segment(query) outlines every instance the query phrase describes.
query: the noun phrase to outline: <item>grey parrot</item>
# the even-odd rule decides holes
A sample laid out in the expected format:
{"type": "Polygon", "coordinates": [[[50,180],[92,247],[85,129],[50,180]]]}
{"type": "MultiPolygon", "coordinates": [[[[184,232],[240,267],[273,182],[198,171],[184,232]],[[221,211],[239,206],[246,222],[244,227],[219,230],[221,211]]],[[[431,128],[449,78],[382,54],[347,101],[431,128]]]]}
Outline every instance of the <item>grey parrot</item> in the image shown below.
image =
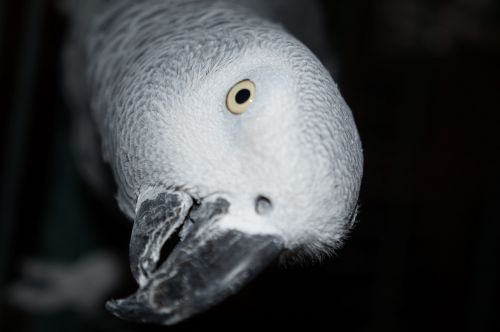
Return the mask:
{"type": "Polygon", "coordinates": [[[74,114],[76,146],[82,173],[99,192],[106,193],[100,159],[110,165],[117,189],[116,199],[120,208],[133,222],[130,244],[130,267],[139,289],[127,298],[107,301],[106,308],[116,316],[131,320],[169,325],[177,323],[205,310],[234,293],[276,259],[316,260],[339,247],[355,220],[363,163],[361,142],[351,113],[326,67],[331,65],[320,8],[313,1],[267,0],[239,1],[191,0],[92,0],[67,2],[71,26],[65,49],[64,78],[69,104],[74,114]]]}

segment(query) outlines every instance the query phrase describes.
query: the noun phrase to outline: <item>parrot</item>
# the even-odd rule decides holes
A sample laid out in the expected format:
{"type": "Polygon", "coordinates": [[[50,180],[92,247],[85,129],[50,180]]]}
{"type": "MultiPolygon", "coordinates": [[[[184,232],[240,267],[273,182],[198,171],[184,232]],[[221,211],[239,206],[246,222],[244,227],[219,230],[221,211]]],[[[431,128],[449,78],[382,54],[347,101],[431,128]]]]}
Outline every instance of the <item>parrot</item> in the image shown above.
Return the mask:
{"type": "Polygon", "coordinates": [[[332,64],[320,8],[316,2],[295,0],[91,0],[66,2],[70,25],[63,56],[63,76],[66,99],[73,115],[73,139],[81,175],[101,194],[114,196],[120,209],[132,222],[129,250],[130,269],[138,290],[126,298],[109,300],[105,307],[115,316],[127,320],[164,325],[176,324],[206,310],[235,293],[273,262],[317,261],[338,249],[356,222],[363,164],[362,145],[353,115],[327,67],[332,64]],[[115,187],[114,192],[105,186],[103,164],[110,168],[115,187]]]}

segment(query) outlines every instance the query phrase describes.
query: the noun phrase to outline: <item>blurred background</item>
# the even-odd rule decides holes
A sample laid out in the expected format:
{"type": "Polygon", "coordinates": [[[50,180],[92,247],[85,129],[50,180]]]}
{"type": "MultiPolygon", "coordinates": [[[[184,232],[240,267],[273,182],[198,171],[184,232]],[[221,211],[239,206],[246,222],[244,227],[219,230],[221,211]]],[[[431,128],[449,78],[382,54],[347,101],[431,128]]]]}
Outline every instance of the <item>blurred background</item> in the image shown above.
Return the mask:
{"type": "Polygon", "coordinates": [[[0,199],[0,331],[128,331],[193,330],[202,328],[233,329],[279,326],[282,330],[304,326],[321,331],[423,331],[500,331],[500,174],[500,138],[500,2],[492,0],[419,1],[415,0],[333,0],[324,2],[331,45],[337,56],[336,80],[355,117],[364,146],[365,166],[358,225],[337,255],[317,265],[300,267],[272,267],[236,295],[209,311],[175,327],[155,327],[124,322],[114,318],[99,305],[107,298],[127,295],[134,290],[133,280],[127,269],[127,255],[130,227],[115,206],[98,199],[78,175],[69,142],[70,118],[60,90],[61,48],[67,23],[56,8],[56,1],[42,0],[10,1],[0,1],[0,75],[2,79],[0,117],[0,199]],[[89,302],[80,305],[58,304],[51,298],[40,308],[20,307],[8,300],[10,292],[30,275],[32,292],[23,296],[43,299],[51,280],[36,280],[36,276],[56,271],[77,272],[90,261],[97,262],[111,286],[104,299],[92,298],[91,285],[74,291],[76,297],[85,297],[89,302]]]}

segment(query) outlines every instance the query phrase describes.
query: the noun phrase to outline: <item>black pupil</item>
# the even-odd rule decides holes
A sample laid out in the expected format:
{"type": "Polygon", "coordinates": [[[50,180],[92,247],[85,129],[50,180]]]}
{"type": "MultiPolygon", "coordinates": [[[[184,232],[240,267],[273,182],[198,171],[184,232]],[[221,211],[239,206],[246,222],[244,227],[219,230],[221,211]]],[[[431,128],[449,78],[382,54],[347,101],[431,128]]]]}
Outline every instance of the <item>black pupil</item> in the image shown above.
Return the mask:
{"type": "Polygon", "coordinates": [[[241,89],[236,93],[235,100],[238,104],[242,104],[248,101],[250,97],[251,94],[249,90],[247,89],[241,89]]]}

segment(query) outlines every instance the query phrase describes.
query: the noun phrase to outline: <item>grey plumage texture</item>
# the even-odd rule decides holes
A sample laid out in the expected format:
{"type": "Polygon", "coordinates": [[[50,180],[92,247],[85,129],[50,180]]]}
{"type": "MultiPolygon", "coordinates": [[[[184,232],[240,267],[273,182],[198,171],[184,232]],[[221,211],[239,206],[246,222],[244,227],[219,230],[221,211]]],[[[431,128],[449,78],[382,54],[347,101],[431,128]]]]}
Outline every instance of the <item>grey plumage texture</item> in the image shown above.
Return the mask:
{"type": "Polygon", "coordinates": [[[282,213],[283,225],[279,226],[289,249],[302,248],[312,254],[326,252],[337,246],[350,225],[356,205],[362,170],[361,145],[351,113],[331,77],[318,59],[279,24],[288,21],[282,11],[276,10],[284,2],[274,1],[220,1],[182,0],[114,1],[87,1],[73,15],[74,27],[66,53],[66,80],[70,97],[82,123],[87,123],[84,133],[92,126],[84,114],[88,106],[98,135],[104,160],[111,166],[118,188],[118,202],[121,209],[134,220],[138,198],[142,191],[159,183],[184,191],[197,200],[218,192],[244,197],[264,193],[274,199],[277,208],[285,204],[292,207],[282,213]],[[224,111],[226,92],[234,83],[249,77],[259,81],[256,105],[265,98],[277,99],[258,110],[238,117],[224,111]]]}
{"type": "Polygon", "coordinates": [[[318,258],[339,246],[354,221],[362,172],[362,153],[360,141],[352,115],[327,69],[309,49],[286,30],[292,31],[325,59],[329,58],[328,47],[320,47],[324,39],[318,8],[313,2],[290,1],[134,0],[93,0],[68,9],[73,25],[65,55],[65,78],[70,104],[75,114],[75,135],[82,173],[99,192],[105,193],[99,155],[110,165],[118,188],[117,199],[121,210],[134,221],[130,244],[131,270],[139,286],[137,292],[124,299],[109,301],[106,307],[119,317],[147,322],[174,324],[204,310],[235,292],[278,256],[289,258],[285,253],[297,253],[306,258],[318,258]],[[230,103],[240,103],[229,93],[247,81],[249,100],[242,112],[233,112],[230,103]],[[161,247],[178,232],[180,241],[164,261],[160,259],[161,247]]]}

